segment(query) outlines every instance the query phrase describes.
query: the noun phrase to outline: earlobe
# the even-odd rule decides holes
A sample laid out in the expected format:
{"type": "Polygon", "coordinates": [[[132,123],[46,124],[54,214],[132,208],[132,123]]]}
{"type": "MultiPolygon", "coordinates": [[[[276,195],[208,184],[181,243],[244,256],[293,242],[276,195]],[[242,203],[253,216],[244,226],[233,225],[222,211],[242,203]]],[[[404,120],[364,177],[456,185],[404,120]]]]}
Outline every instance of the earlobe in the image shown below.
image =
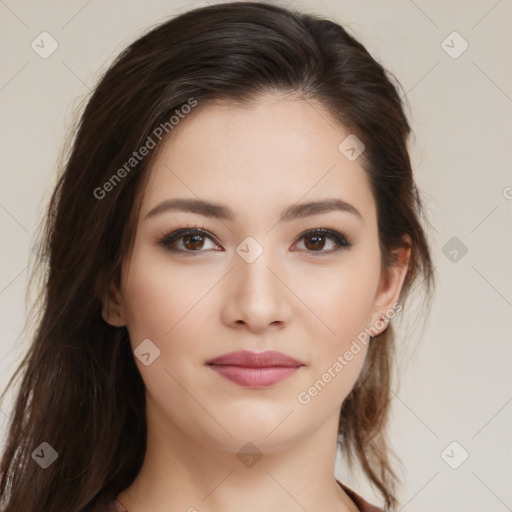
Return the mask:
{"type": "Polygon", "coordinates": [[[102,316],[105,322],[115,327],[126,326],[126,320],[119,290],[112,284],[110,285],[108,291],[105,295],[102,301],[102,316]]]}
{"type": "Polygon", "coordinates": [[[383,327],[378,329],[381,332],[385,330],[396,309],[398,308],[402,287],[408,270],[411,253],[411,239],[408,234],[403,236],[404,240],[407,244],[407,247],[401,247],[394,250],[395,261],[393,265],[387,267],[383,267],[382,270],[377,293],[375,298],[373,312],[372,325],[383,327]]]}

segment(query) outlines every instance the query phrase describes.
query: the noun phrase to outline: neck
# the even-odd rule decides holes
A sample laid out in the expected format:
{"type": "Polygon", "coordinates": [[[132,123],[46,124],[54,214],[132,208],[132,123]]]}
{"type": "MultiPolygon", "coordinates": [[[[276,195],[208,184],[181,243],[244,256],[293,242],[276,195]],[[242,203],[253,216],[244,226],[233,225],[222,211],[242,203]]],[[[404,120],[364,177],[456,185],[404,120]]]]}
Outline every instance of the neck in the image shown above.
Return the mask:
{"type": "Polygon", "coordinates": [[[128,512],[194,512],[198,511],[219,512],[235,510],[275,512],[313,510],[335,510],[339,512],[354,512],[358,509],[336,481],[334,474],[338,417],[337,412],[316,431],[277,445],[271,443],[272,433],[267,436],[267,441],[259,440],[254,443],[244,438],[237,439],[226,434],[226,444],[201,441],[190,436],[157,410],[148,396],[147,406],[148,432],[145,458],[140,471],[133,483],[116,497],[128,512]]]}

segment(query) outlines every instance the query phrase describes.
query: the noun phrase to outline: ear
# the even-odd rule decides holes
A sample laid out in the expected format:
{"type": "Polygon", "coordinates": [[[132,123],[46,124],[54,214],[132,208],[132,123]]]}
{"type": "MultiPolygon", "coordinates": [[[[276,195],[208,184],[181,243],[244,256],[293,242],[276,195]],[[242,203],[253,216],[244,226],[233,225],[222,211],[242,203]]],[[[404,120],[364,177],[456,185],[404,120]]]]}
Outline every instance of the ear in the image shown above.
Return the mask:
{"type": "Polygon", "coordinates": [[[110,283],[107,291],[102,298],[102,316],[105,322],[115,327],[120,327],[126,325],[125,313],[120,291],[113,283],[110,283]]]}
{"type": "Polygon", "coordinates": [[[392,266],[382,267],[378,288],[375,296],[370,327],[372,325],[373,337],[384,331],[387,327],[390,313],[396,309],[409,264],[411,252],[412,241],[409,235],[404,235],[403,240],[407,243],[407,247],[402,247],[392,250],[395,260],[392,266]]]}

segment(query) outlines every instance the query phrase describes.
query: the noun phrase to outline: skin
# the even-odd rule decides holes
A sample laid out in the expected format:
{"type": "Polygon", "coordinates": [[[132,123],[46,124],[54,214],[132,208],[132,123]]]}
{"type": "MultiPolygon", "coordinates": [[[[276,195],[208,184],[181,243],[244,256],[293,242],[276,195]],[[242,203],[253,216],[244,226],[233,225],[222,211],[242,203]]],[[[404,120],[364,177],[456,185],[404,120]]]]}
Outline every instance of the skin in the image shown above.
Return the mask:
{"type": "Polygon", "coordinates": [[[221,511],[268,512],[328,510],[355,511],[357,507],[336,483],[334,472],[339,411],[363,367],[367,345],[306,405],[297,400],[299,393],[308,390],[366,328],[397,303],[406,272],[411,249],[402,249],[398,266],[382,269],[375,204],[361,160],[349,161],[337,148],[350,132],[330,118],[318,103],[295,96],[268,94],[243,107],[216,103],[198,105],[174,130],[154,161],[142,201],[133,249],[123,268],[122,287],[104,300],[103,317],[110,325],[127,326],[133,350],[148,338],[161,352],[148,367],[135,358],[146,387],[147,449],[143,467],[134,482],[117,497],[129,512],[221,511]],[[278,350],[305,363],[293,376],[265,389],[247,389],[223,378],[205,364],[211,358],[240,349],[253,351],[278,350]],[[172,211],[145,217],[160,202],[173,198],[198,198],[224,204],[234,211],[234,221],[214,219],[188,212],[172,211]],[[335,197],[349,203],[359,211],[363,219],[349,212],[334,211],[281,223],[277,221],[282,210],[291,204],[335,197]],[[173,254],[157,243],[171,229],[202,226],[213,238],[178,239],[173,246],[190,253],[173,254]],[[306,231],[322,227],[344,233],[354,246],[332,252],[337,243],[328,236],[315,247],[313,236],[299,237],[306,231]],[[263,253],[250,264],[236,253],[237,246],[250,235],[262,246],[263,253]],[[249,468],[236,455],[247,442],[254,443],[262,457],[249,468]]]}

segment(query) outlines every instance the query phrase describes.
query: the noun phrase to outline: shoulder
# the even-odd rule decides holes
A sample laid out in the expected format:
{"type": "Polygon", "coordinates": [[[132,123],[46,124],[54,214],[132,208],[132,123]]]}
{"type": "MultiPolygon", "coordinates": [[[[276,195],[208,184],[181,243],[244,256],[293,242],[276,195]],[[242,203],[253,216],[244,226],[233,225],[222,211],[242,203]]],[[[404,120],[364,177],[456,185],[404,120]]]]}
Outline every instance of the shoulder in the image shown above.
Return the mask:
{"type": "Polygon", "coordinates": [[[360,512],[384,512],[383,509],[377,507],[369,503],[365,500],[359,495],[349,488],[342,483],[337,480],[338,484],[342,487],[345,492],[357,506],[360,512]]]}

